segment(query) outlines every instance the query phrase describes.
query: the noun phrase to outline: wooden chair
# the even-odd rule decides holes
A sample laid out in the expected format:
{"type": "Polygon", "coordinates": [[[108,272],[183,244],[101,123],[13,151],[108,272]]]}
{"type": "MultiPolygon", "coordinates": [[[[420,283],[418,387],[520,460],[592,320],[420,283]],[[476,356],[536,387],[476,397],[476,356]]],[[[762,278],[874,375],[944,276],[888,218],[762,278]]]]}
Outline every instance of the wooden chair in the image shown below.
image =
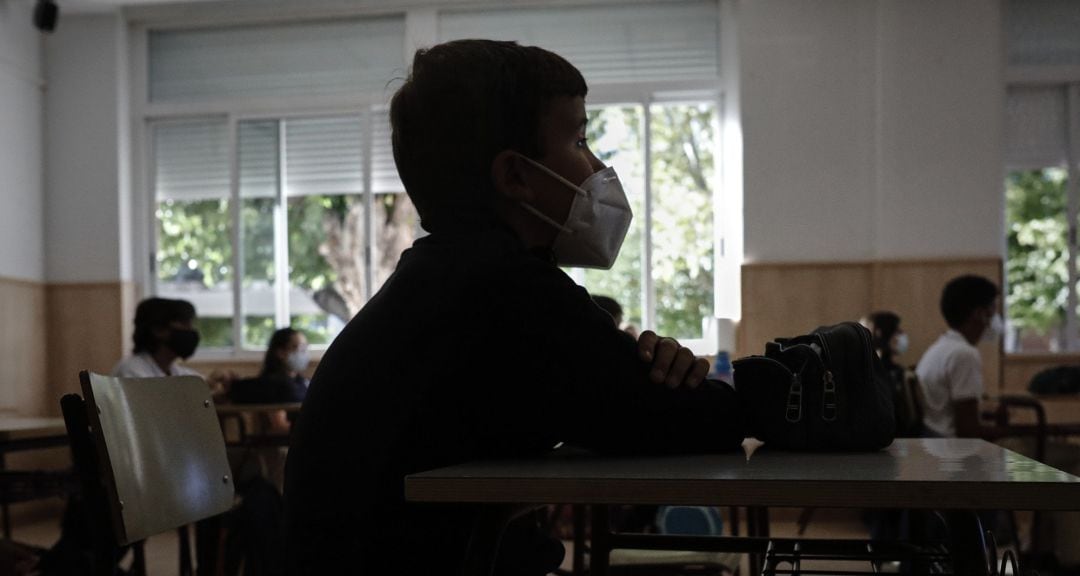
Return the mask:
{"type": "Polygon", "coordinates": [[[189,376],[158,378],[118,378],[84,372],[79,373],[83,397],[69,393],[61,401],[75,465],[83,484],[83,493],[88,516],[98,529],[93,531],[95,574],[114,574],[122,547],[155,535],[228,511],[234,504],[234,489],[221,430],[208,387],[201,378],[189,376]]]}

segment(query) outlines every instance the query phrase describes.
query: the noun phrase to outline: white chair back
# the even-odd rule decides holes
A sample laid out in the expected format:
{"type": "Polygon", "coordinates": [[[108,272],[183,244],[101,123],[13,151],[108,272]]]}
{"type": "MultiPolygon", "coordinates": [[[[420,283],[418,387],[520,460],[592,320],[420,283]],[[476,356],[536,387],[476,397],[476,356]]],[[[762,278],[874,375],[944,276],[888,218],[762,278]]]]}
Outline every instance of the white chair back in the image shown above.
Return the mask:
{"type": "Polygon", "coordinates": [[[121,378],[82,372],[82,389],[118,542],[126,544],[227,511],[234,505],[234,488],[221,430],[209,389],[201,378],[193,376],[154,378],[121,378]]]}

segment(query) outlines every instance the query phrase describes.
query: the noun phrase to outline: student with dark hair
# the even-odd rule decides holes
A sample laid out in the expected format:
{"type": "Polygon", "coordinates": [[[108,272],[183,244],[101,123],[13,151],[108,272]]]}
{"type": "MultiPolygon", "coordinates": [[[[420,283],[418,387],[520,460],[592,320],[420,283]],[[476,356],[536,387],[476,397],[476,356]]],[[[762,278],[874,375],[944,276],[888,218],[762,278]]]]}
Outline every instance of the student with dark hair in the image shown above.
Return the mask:
{"type": "Polygon", "coordinates": [[[622,330],[636,339],[638,335],[637,327],[629,323],[623,324],[624,313],[620,304],[613,298],[603,295],[593,295],[592,298],[597,305],[611,316],[616,327],[622,330]]]}
{"type": "MultiPolygon", "coordinates": [[[[284,529],[280,489],[284,457],[283,449],[276,446],[248,446],[231,453],[236,490],[242,501],[228,516],[228,534],[224,563],[226,574],[237,574],[242,564],[244,576],[260,576],[284,574],[284,529]]],[[[228,398],[236,404],[276,404],[302,401],[306,394],[308,382],[304,374],[309,365],[308,342],[303,333],[290,327],[275,330],[269,341],[260,373],[257,377],[237,380],[229,389],[228,398]]],[[[259,413],[255,431],[259,434],[284,435],[289,433],[291,424],[284,410],[259,413]]],[[[201,563],[215,564],[215,560],[208,553],[201,558],[201,563]]],[[[219,531],[216,524],[210,523],[216,529],[203,531],[211,538],[219,531]]]]}
{"type": "Polygon", "coordinates": [[[887,371],[891,374],[898,369],[902,372],[903,368],[896,362],[896,358],[903,355],[907,350],[909,345],[907,333],[901,329],[901,317],[891,311],[879,311],[871,314],[867,317],[865,323],[871,332],[875,349],[887,371]]]}
{"type": "Polygon", "coordinates": [[[623,318],[623,310],[620,304],[615,299],[608,296],[600,295],[593,295],[592,299],[599,307],[610,315],[616,327],[621,327],[623,318]]]}
{"type": "MultiPolygon", "coordinates": [[[[230,388],[228,396],[231,401],[240,404],[271,404],[300,402],[305,398],[309,382],[304,373],[308,366],[310,360],[307,340],[303,333],[290,327],[275,330],[269,341],[260,373],[257,377],[237,380],[230,388]]],[[[291,425],[284,411],[268,414],[269,434],[288,434],[291,425]]]]}
{"type": "MultiPolygon", "coordinates": [[[[585,80],[571,64],[551,52],[510,42],[463,40],[416,52],[410,75],[391,101],[392,145],[399,174],[429,234],[402,255],[394,274],[344,329],[323,356],[293,433],[286,471],[287,518],[293,574],[351,573],[419,575],[460,571],[477,511],[476,507],[406,503],[402,492],[406,474],[476,459],[539,455],[564,442],[614,454],[737,450],[745,427],[733,388],[704,378],[709,365],[676,342],[647,332],[637,341],[614,326],[611,318],[559,266],[611,267],[629,225],[630,209],[615,173],[592,154],[585,138],[585,80]]],[[[540,535],[529,516],[509,527],[500,544],[496,574],[546,574],[562,562],[562,546],[540,535]]]]}
{"type": "Polygon", "coordinates": [[[916,369],[922,394],[924,425],[929,433],[946,437],[982,437],[991,439],[999,435],[996,429],[982,426],[979,421],[979,402],[984,392],[981,357],[977,344],[981,341],[999,339],[1002,333],[1002,321],[998,311],[998,288],[993,282],[981,276],[965,275],[951,280],[944,288],[940,303],[941,312],[949,328],[922,356],[916,369]]]}
{"type": "Polygon", "coordinates": [[[199,343],[199,332],[193,327],[196,316],[195,307],[189,301],[153,297],[141,301],[137,306],[134,320],[133,345],[132,354],[119,362],[112,370],[112,375],[120,377],[155,377],[199,374],[178,362],[182,359],[186,359],[193,355],[199,343]]]}
{"type": "Polygon", "coordinates": [[[265,354],[260,377],[272,379],[283,379],[288,381],[288,392],[281,395],[287,401],[301,401],[306,394],[307,380],[303,374],[309,363],[308,342],[303,333],[290,327],[285,327],[275,331],[271,337],[265,354]]]}

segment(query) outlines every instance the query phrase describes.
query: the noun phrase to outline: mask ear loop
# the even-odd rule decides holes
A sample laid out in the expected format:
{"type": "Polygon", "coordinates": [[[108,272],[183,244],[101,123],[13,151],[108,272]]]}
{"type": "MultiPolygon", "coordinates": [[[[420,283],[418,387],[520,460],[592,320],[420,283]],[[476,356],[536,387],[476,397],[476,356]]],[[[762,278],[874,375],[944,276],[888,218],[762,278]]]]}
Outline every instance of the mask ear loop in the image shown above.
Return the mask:
{"type": "MultiPolygon", "coordinates": [[[[587,194],[578,186],[571,183],[566,179],[542,164],[517,152],[517,156],[569,187],[578,196],[587,198],[587,194]]],[[[575,231],[556,221],[533,206],[522,200],[517,201],[521,207],[538,218],[564,233],[568,235],[573,235],[575,231]]]]}
{"type": "Polygon", "coordinates": [[[540,163],[522,154],[518,153],[516,154],[522,159],[561,182],[572,190],[578,195],[583,197],[587,197],[587,193],[578,185],[571,182],[562,176],[540,163]]]}
{"type": "Polygon", "coordinates": [[[531,205],[523,201],[519,201],[519,205],[524,209],[538,218],[556,228],[562,233],[569,235],[573,235],[575,231],[557,222],[531,205]]]}

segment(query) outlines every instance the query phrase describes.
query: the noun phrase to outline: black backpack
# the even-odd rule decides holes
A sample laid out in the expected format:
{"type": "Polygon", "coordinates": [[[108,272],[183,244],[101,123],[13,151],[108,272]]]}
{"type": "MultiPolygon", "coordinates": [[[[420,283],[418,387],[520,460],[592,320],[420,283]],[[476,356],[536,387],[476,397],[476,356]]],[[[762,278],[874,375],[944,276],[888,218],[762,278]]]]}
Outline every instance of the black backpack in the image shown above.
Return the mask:
{"type": "Polygon", "coordinates": [[[767,342],[765,356],[751,356],[734,361],[734,381],[741,401],[747,411],[748,434],[764,442],[766,448],[815,451],[838,450],[877,450],[890,445],[895,433],[893,391],[880,359],[875,353],[870,332],[858,323],[846,322],[837,325],[817,328],[811,334],[767,342]]]}

